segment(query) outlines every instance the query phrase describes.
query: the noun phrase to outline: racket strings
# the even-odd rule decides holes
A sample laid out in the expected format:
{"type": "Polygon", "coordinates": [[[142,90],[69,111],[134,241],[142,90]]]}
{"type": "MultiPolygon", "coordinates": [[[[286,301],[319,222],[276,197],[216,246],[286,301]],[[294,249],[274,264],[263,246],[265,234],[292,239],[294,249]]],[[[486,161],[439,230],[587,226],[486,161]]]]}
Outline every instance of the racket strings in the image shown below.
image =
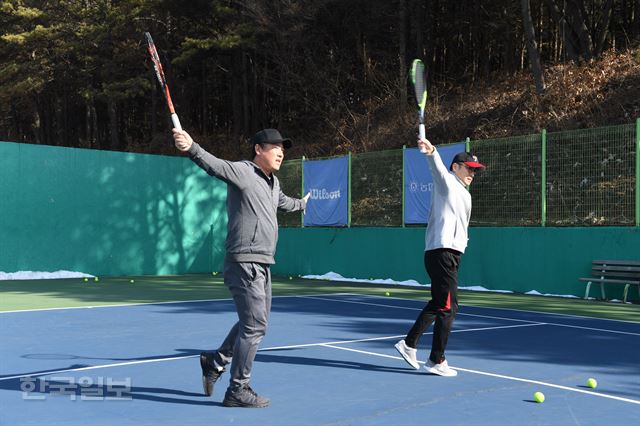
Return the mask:
{"type": "Polygon", "coordinates": [[[421,60],[417,59],[413,61],[411,72],[411,76],[417,102],[419,107],[423,110],[426,103],[427,94],[425,78],[425,68],[424,64],[421,60]]]}

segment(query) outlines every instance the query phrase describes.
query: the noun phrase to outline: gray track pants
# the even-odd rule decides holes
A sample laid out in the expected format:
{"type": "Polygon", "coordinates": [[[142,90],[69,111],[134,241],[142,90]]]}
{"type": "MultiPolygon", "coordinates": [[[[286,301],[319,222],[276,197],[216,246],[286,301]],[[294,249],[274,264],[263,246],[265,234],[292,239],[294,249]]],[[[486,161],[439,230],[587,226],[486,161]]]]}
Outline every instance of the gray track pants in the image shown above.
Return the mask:
{"type": "Polygon", "coordinates": [[[224,281],[233,296],[239,320],[231,329],[218,351],[215,361],[218,366],[223,367],[231,362],[231,372],[230,387],[234,388],[249,384],[253,364],[259,344],[265,335],[271,307],[272,291],[269,265],[253,263],[224,262],[224,281]]]}

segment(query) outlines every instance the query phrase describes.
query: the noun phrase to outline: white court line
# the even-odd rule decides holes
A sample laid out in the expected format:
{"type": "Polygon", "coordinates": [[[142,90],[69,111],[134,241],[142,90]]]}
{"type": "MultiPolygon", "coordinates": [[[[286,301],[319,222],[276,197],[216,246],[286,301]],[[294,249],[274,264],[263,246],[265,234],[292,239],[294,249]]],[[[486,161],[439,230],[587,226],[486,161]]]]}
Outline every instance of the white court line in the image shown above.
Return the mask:
{"type": "Polygon", "coordinates": [[[640,333],[627,332],[614,330],[605,329],[589,327],[572,325],[567,324],[547,323],[549,325],[561,327],[581,329],[585,330],[594,331],[599,331],[603,332],[620,334],[627,335],[636,336],[640,336],[640,333]]]}
{"type": "MultiPolygon", "coordinates": [[[[466,306],[473,308],[492,310],[497,310],[519,312],[538,314],[585,319],[595,319],[605,321],[610,321],[637,325],[639,321],[633,321],[598,317],[592,316],[569,314],[541,311],[536,311],[530,310],[509,308],[489,306],[463,304],[459,306],[466,306]]],[[[379,299],[383,297],[367,294],[354,294],[354,295],[371,298],[375,298],[379,299]]],[[[425,303],[420,300],[395,297],[390,297],[391,299],[398,300],[406,300],[425,303]]],[[[584,299],[576,299],[580,301],[584,299]]]]}
{"type": "MultiPolygon", "coordinates": [[[[333,299],[329,299],[322,297],[311,296],[296,296],[302,298],[307,298],[320,300],[331,301],[342,303],[357,304],[396,309],[420,311],[423,309],[419,308],[414,308],[408,307],[366,302],[333,299]]],[[[545,322],[545,324],[561,327],[573,328],[610,333],[636,336],[640,336],[640,333],[629,332],[614,330],[581,326],[557,323],[545,322]]],[[[492,319],[497,319],[507,321],[522,322],[526,323],[539,324],[539,322],[528,320],[508,318],[495,316],[464,313],[457,312],[457,315],[462,316],[467,316],[492,319]]],[[[598,320],[598,318],[586,317],[584,318],[598,320]]],[[[538,312],[538,314],[546,314],[543,312],[538,312]]],[[[405,301],[409,299],[401,299],[405,301]]]]}
{"type": "Polygon", "coordinates": [[[319,343],[313,343],[293,345],[279,346],[272,347],[260,349],[257,351],[274,351],[281,350],[296,349],[319,346],[327,345],[332,344],[339,344],[354,343],[374,341],[381,340],[387,340],[405,337],[404,333],[403,335],[391,336],[387,336],[374,338],[356,339],[350,340],[329,342],[319,343]]]}
{"type": "MultiPolygon", "coordinates": [[[[260,349],[259,351],[269,351],[304,348],[308,347],[329,345],[336,344],[354,343],[396,339],[405,337],[406,333],[401,335],[380,337],[348,340],[329,342],[304,344],[284,346],[260,349]]],[[[452,330],[451,333],[457,333],[477,331],[486,331],[491,330],[512,328],[521,327],[526,327],[542,325],[547,325],[544,323],[537,323],[535,324],[529,324],[505,326],[486,327],[470,329],[452,330]]],[[[427,333],[424,333],[425,335],[432,334],[432,331],[427,333]]]]}
{"type": "MultiPolygon", "coordinates": [[[[554,388],[563,390],[591,395],[640,405],[640,400],[637,400],[591,391],[535,380],[498,374],[462,368],[449,365],[453,369],[469,373],[516,381],[554,388]]],[[[341,347],[328,344],[321,345],[330,348],[353,352],[380,357],[396,359],[404,361],[402,357],[373,352],[341,347]]],[[[424,364],[423,360],[417,362],[424,364]]]]}
{"type": "MultiPolygon", "coordinates": [[[[46,308],[18,310],[0,311],[0,314],[21,313],[63,310],[92,309],[155,305],[195,303],[208,302],[224,302],[233,301],[232,297],[223,299],[208,299],[156,302],[145,302],[125,304],[68,307],[46,308]]],[[[328,301],[346,303],[360,304],[398,309],[413,310],[422,310],[418,308],[405,307],[374,303],[341,300],[322,297],[323,296],[352,296],[376,298],[380,298],[379,296],[355,294],[353,293],[326,293],[328,294],[306,295],[289,295],[275,296],[272,298],[287,298],[291,297],[306,298],[328,301]]],[[[523,310],[519,310],[506,308],[480,307],[481,308],[503,310],[569,317],[612,321],[635,324],[635,322],[593,317],[582,316],[523,310]]],[[[553,323],[547,323],[550,325],[588,330],[622,334],[627,335],[640,336],[640,333],[627,332],[605,329],[577,326],[553,323]]],[[[509,321],[524,322],[535,324],[539,322],[534,321],[508,318],[486,315],[463,313],[458,313],[458,315],[471,316],[509,321]]],[[[394,298],[394,300],[405,300],[414,301],[413,299],[394,298]]]]}
{"type": "Polygon", "coordinates": [[[45,308],[30,309],[18,310],[0,311],[0,314],[19,313],[23,313],[47,311],[68,310],[89,309],[110,308],[123,307],[167,304],[188,303],[210,302],[217,301],[232,301],[230,297],[225,299],[209,299],[195,300],[177,301],[155,302],[145,302],[125,304],[104,305],[86,306],[67,307],[45,308]]]}
{"type": "MultiPolygon", "coordinates": [[[[109,368],[150,363],[181,360],[190,358],[199,357],[199,355],[187,355],[184,356],[161,358],[146,360],[140,360],[117,363],[75,368],[68,369],[54,370],[47,371],[29,374],[16,375],[7,377],[0,378],[0,381],[4,381],[28,377],[33,377],[44,376],[68,372],[84,371],[105,368],[109,368]]],[[[262,352],[280,350],[295,349],[318,346],[364,342],[380,340],[388,340],[405,337],[405,335],[398,335],[396,336],[389,336],[373,338],[347,340],[330,342],[316,343],[282,346],[278,346],[259,349],[258,352],[262,352]]],[[[546,325],[543,323],[538,324],[532,324],[508,326],[503,326],[473,329],[459,330],[452,330],[453,333],[476,331],[483,331],[497,329],[519,327],[523,327],[539,325],[546,325]]],[[[424,333],[428,335],[433,333],[424,333]]]]}
{"type": "MultiPolygon", "coordinates": [[[[401,306],[390,305],[381,303],[376,303],[356,301],[331,299],[322,297],[318,297],[311,295],[301,295],[300,298],[306,298],[343,303],[356,304],[397,309],[417,311],[422,311],[422,308],[418,308],[401,306]]],[[[494,319],[499,319],[509,321],[519,322],[534,323],[539,323],[539,321],[534,321],[528,320],[499,317],[486,315],[472,314],[462,313],[458,312],[457,315],[471,316],[494,319]]],[[[400,300],[410,300],[408,299],[397,299],[400,300]]]]}
{"type": "MultiPolygon", "coordinates": [[[[97,305],[93,306],[60,307],[50,308],[42,308],[32,309],[0,311],[0,314],[19,313],[24,313],[46,311],[66,310],[89,309],[112,308],[123,307],[139,306],[154,305],[177,304],[209,302],[233,301],[232,297],[222,299],[211,299],[189,300],[174,301],[154,302],[144,302],[124,304],[97,305]]],[[[329,293],[325,294],[318,294],[321,296],[328,296],[332,295],[345,296],[353,296],[353,293],[329,293]]],[[[280,298],[303,297],[299,295],[282,295],[278,296],[274,296],[271,298],[280,298]]]]}

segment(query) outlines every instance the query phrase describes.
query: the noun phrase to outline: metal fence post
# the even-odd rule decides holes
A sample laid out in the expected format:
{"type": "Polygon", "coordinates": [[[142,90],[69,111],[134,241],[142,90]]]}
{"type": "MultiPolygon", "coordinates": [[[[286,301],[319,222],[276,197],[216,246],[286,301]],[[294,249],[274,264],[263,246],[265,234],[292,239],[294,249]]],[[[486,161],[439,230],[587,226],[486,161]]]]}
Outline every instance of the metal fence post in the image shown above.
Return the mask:
{"type": "Polygon", "coordinates": [[[547,159],[547,140],[546,129],[542,129],[541,138],[541,225],[542,227],[546,226],[546,217],[547,213],[546,208],[546,171],[547,167],[546,163],[547,159]]]}
{"type": "Polygon", "coordinates": [[[217,272],[213,270],[214,266],[214,255],[216,247],[214,243],[214,223],[210,224],[210,231],[209,229],[211,241],[210,246],[211,251],[209,260],[210,262],[210,271],[213,272],[217,272]]]}
{"type": "Polygon", "coordinates": [[[635,151],[635,189],[635,225],[636,227],[640,226],[640,118],[636,118],[635,151]]]}
{"type": "MultiPolygon", "coordinates": [[[[304,154],[301,158],[301,195],[303,198],[306,194],[304,192],[304,164],[305,158],[304,154]]],[[[301,217],[301,226],[303,229],[304,225],[304,213],[302,213],[300,217],[301,217]]]]}
{"type": "Polygon", "coordinates": [[[347,226],[351,228],[352,199],[352,187],[351,183],[352,165],[352,155],[351,151],[349,151],[348,156],[348,222],[347,226]]]}
{"type": "Polygon", "coordinates": [[[401,213],[402,215],[401,220],[402,226],[404,229],[405,225],[405,171],[405,155],[406,145],[402,145],[402,180],[401,184],[402,198],[402,206],[401,213]]]}

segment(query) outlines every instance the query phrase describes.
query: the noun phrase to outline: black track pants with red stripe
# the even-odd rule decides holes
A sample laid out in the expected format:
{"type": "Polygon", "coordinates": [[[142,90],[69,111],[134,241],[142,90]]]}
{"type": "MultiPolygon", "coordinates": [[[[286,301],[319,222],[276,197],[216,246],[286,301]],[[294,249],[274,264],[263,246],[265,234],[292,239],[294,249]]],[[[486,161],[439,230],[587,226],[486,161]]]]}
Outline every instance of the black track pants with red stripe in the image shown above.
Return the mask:
{"type": "Polygon", "coordinates": [[[459,252],[449,249],[426,250],[424,257],[425,268],[431,279],[431,299],[419,315],[405,339],[406,344],[410,347],[417,348],[421,336],[431,325],[435,320],[431,351],[429,359],[435,363],[441,363],[445,358],[444,354],[454,319],[458,310],[457,295],[457,277],[461,256],[459,252]]]}

